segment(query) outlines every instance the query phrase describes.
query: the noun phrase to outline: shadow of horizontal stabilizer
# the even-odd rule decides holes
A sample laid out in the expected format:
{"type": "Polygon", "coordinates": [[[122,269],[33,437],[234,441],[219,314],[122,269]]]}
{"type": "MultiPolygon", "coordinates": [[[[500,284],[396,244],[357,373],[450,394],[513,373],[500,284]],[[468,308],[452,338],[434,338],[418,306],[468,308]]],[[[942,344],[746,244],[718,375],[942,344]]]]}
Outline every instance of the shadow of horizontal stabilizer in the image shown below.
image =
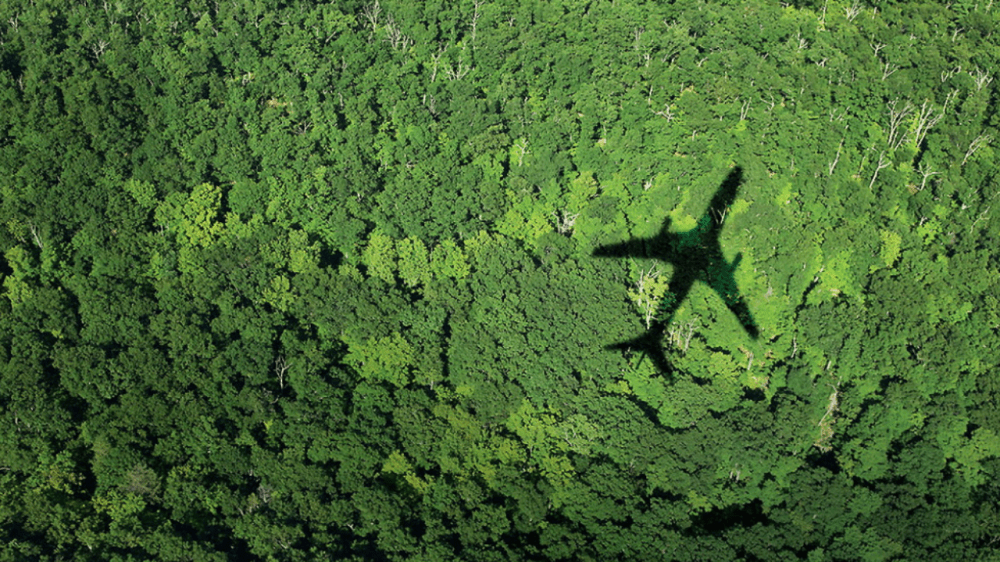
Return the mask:
{"type": "Polygon", "coordinates": [[[639,352],[643,356],[637,365],[641,364],[642,358],[649,357],[657,371],[661,373],[668,373],[671,369],[664,352],[663,337],[665,326],[661,323],[656,323],[644,334],[634,339],[606,346],[605,350],[616,350],[629,352],[639,352]]]}

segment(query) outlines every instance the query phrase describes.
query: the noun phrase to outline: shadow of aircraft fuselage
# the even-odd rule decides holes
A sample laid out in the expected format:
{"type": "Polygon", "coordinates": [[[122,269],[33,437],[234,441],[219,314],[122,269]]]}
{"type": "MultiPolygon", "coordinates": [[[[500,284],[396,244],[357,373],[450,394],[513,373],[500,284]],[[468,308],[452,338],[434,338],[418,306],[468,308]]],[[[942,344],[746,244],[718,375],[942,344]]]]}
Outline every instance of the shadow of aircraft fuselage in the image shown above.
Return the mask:
{"type": "Polygon", "coordinates": [[[638,239],[597,248],[592,255],[599,257],[624,257],[657,259],[674,265],[674,273],[667,289],[673,298],[664,298],[653,322],[646,333],[634,339],[611,345],[607,349],[638,351],[650,357],[660,372],[668,372],[670,367],[663,350],[663,336],[674,314],[686,297],[695,281],[705,282],[720,296],[730,310],[736,315],[746,332],[754,339],[758,337],[759,331],[743,298],[739,293],[735,280],[735,270],[741,258],[741,253],[730,263],[723,256],[719,238],[727,210],[735,199],[742,177],[741,167],[735,167],[723,182],[695,228],[682,234],[669,232],[670,220],[666,218],[658,235],[652,238],[638,239]]]}

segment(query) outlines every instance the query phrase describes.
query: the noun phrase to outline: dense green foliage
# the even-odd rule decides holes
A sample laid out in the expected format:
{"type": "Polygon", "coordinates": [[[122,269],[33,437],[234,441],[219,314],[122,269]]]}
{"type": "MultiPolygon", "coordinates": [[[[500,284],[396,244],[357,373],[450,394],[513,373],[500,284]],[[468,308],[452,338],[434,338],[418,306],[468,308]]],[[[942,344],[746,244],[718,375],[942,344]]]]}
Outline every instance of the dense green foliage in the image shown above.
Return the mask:
{"type": "Polygon", "coordinates": [[[0,560],[767,560],[995,560],[1000,554],[1000,348],[999,177],[999,8],[986,1],[864,3],[844,0],[640,3],[626,0],[348,1],[337,3],[185,0],[181,2],[6,0],[0,11],[0,560]],[[735,165],[744,179],[719,237],[726,260],[742,255],[734,277],[761,334],[753,340],[710,287],[696,283],[665,329],[666,374],[631,352],[604,349],[642,333],[670,295],[671,266],[654,260],[593,258],[595,247],[654,235],[668,216],[675,232],[694,229],[715,189],[735,165]]]}

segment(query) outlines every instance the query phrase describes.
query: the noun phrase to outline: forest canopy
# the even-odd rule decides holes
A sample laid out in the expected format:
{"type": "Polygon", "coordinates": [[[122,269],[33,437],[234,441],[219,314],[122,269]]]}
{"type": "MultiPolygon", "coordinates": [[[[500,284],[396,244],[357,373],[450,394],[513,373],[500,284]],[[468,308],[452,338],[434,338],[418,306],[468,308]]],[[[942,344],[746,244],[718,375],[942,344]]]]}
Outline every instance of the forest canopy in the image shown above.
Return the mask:
{"type": "Polygon", "coordinates": [[[658,560],[863,561],[989,560],[1000,556],[1000,314],[998,93],[1000,7],[990,1],[752,0],[739,2],[599,0],[113,1],[8,0],[0,9],[0,560],[275,560],[514,561],[658,560]],[[662,235],[679,247],[605,259],[600,250],[662,235]],[[740,178],[731,201],[717,207],[715,195],[733,173],[740,178]],[[646,349],[623,345],[647,333],[646,349]],[[699,279],[683,264],[705,266],[699,279]]]}

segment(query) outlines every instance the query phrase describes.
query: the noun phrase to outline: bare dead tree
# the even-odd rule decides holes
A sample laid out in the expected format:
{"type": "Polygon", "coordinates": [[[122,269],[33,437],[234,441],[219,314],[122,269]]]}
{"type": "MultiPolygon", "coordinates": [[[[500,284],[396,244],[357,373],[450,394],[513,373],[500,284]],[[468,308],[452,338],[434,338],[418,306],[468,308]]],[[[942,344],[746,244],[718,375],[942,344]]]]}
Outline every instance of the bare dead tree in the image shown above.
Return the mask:
{"type": "Polygon", "coordinates": [[[907,117],[912,113],[915,108],[909,101],[899,107],[899,100],[893,100],[887,104],[887,107],[890,119],[889,124],[889,134],[887,140],[887,145],[894,150],[903,143],[905,139],[905,135],[901,134],[900,126],[907,117]]]}
{"type": "Polygon", "coordinates": [[[283,390],[285,382],[285,376],[290,366],[288,364],[283,356],[280,356],[275,360],[274,371],[278,378],[280,388],[283,390]]]}
{"type": "Polygon", "coordinates": [[[462,80],[466,75],[473,69],[460,60],[456,66],[447,65],[446,74],[451,81],[462,80]]]}
{"type": "Polygon", "coordinates": [[[918,191],[923,190],[927,181],[931,176],[936,175],[940,175],[942,172],[935,172],[926,167],[922,161],[917,170],[922,176],[922,181],[918,191]]]}
{"type": "Polygon", "coordinates": [[[829,174],[831,177],[839,161],[840,156],[842,148],[844,144],[844,139],[842,139],[839,145],[835,158],[829,165],[829,174]]]}
{"type": "Polygon", "coordinates": [[[826,0],[820,12],[820,16],[818,22],[818,28],[820,31],[825,30],[825,25],[826,21],[825,21],[827,9],[828,0],[826,0]]]}
{"type": "Polygon", "coordinates": [[[153,21],[153,17],[149,15],[145,14],[145,8],[140,8],[135,15],[135,19],[141,31],[143,23],[148,23],[153,21]]]}
{"type": "Polygon", "coordinates": [[[697,325],[697,317],[685,324],[675,323],[670,324],[667,328],[668,340],[668,344],[673,345],[681,349],[685,355],[688,350],[697,325]]]}
{"type": "Polygon", "coordinates": [[[391,15],[388,15],[386,19],[386,23],[385,27],[386,37],[393,50],[404,50],[408,47],[413,44],[413,40],[408,36],[404,34],[391,15]]]}
{"type": "Polygon", "coordinates": [[[262,502],[266,504],[270,502],[272,498],[273,490],[271,487],[261,483],[257,490],[257,495],[262,502]]]}
{"type": "Polygon", "coordinates": [[[32,223],[28,224],[33,240],[38,248],[44,250],[44,245],[41,240],[36,226],[32,223]]]}
{"type": "Polygon", "coordinates": [[[859,1],[855,0],[850,6],[845,8],[845,15],[848,21],[852,21],[859,15],[861,11],[861,7],[859,1]]]}
{"type": "Polygon", "coordinates": [[[100,58],[104,53],[108,45],[108,42],[102,39],[91,45],[91,50],[96,58],[100,58]]]}
{"type": "Polygon", "coordinates": [[[979,215],[977,219],[973,223],[970,228],[969,234],[971,235],[975,228],[978,223],[988,219],[988,215],[990,208],[988,205],[979,215]]]}
{"type": "Polygon", "coordinates": [[[740,117],[740,121],[745,121],[750,110],[751,100],[747,100],[742,102],[741,106],[740,117]]]}
{"type": "Polygon", "coordinates": [[[832,427],[834,420],[827,421],[827,418],[832,416],[838,410],[839,400],[839,380],[836,386],[830,385],[833,391],[829,398],[829,402],[826,411],[817,424],[820,428],[820,434],[814,445],[824,452],[831,450],[831,448],[828,444],[834,433],[832,427]]]}
{"type": "Polygon", "coordinates": [[[633,50],[638,52],[641,48],[641,38],[645,31],[645,27],[640,26],[633,28],[633,36],[634,40],[633,45],[633,50]]]}
{"type": "Polygon", "coordinates": [[[655,265],[646,270],[640,269],[639,279],[636,282],[637,289],[640,293],[644,293],[646,288],[646,282],[655,279],[661,275],[658,269],[655,265]]]}
{"type": "Polygon", "coordinates": [[[472,19],[471,28],[471,39],[474,44],[476,38],[477,28],[478,22],[482,15],[480,8],[486,3],[485,0],[474,0],[473,4],[474,6],[474,11],[472,19]]]}
{"type": "Polygon", "coordinates": [[[721,225],[725,219],[729,209],[728,206],[720,211],[716,209],[711,209],[711,213],[717,224],[721,225]]]}
{"type": "Polygon", "coordinates": [[[554,211],[552,214],[556,217],[556,225],[557,231],[561,234],[567,234],[571,233],[577,219],[581,213],[569,214],[565,210],[560,213],[554,211]]]}
{"type": "Polygon", "coordinates": [[[977,68],[975,74],[969,71],[969,75],[973,78],[977,88],[977,91],[981,91],[987,85],[992,82],[993,78],[985,71],[983,71],[977,68]]]}
{"type": "Polygon", "coordinates": [[[957,73],[961,72],[961,65],[960,65],[953,69],[942,71],[940,76],[942,84],[949,79],[953,77],[957,73]]]}
{"type": "Polygon", "coordinates": [[[428,109],[432,115],[437,116],[436,105],[436,98],[432,95],[424,94],[422,101],[428,109]]]}
{"type": "Polygon", "coordinates": [[[531,153],[527,148],[527,140],[522,138],[514,145],[516,150],[518,151],[518,167],[521,167],[523,164],[523,159],[525,155],[531,153]]]}
{"type": "Polygon", "coordinates": [[[693,319],[686,324],[683,329],[682,335],[683,341],[683,352],[686,354],[689,348],[692,339],[695,332],[696,323],[696,319],[693,319]]]}
{"type": "Polygon", "coordinates": [[[378,0],[375,0],[375,2],[364,7],[362,11],[362,14],[372,28],[372,33],[377,32],[381,11],[381,7],[378,0]]]}
{"type": "Polygon", "coordinates": [[[746,357],[748,361],[746,369],[748,372],[752,368],[752,364],[754,359],[754,353],[751,351],[746,349],[741,346],[739,349],[743,352],[746,357]]]}
{"type": "Polygon", "coordinates": [[[672,345],[680,347],[681,343],[680,334],[680,329],[678,324],[672,323],[667,327],[666,331],[668,336],[666,341],[668,345],[672,345]]]}
{"type": "Polygon", "coordinates": [[[883,150],[879,155],[879,160],[869,185],[869,189],[871,190],[874,184],[881,169],[887,168],[891,165],[891,161],[885,158],[885,153],[883,150]]]}
{"type": "Polygon", "coordinates": [[[971,143],[963,159],[962,164],[964,166],[972,155],[983,147],[989,145],[992,140],[992,136],[985,134],[980,134],[971,143]]]}
{"type": "MultiPolygon", "coordinates": [[[[770,99],[770,103],[766,102],[764,103],[768,103],[768,114],[772,111],[776,104],[776,102],[774,98],[773,93],[769,93],[770,99]]],[[[762,97],[760,101],[764,101],[762,97]]]]}
{"type": "Polygon", "coordinates": [[[919,112],[916,117],[916,125],[912,133],[917,146],[921,145],[929,130],[933,127],[943,118],[948,104],[952,98],[952,93],[946,99],[945,106],[941,109],[940,113],[936,112],[929,100],[925,100],[921,107],[919,112]]]}
{"type": "Polygon", "coordinates": [[[449,45],[445,44],[441,45],[437,53],[431,57],[433,62],[432,67],[432,75],[431,80],[432,84],[435,81],[441,57],[443,56],[448,46],[449,45]]]}
{"type": "Polygon", "coordinates": [[[660,272],[654,264],[648,271],[640,269],[640,273],[639,278],[636,283],[639,297],[639,304],[642,309],[646,328],[650,328],[655,317],[659,303],[653,299],[653,295],[647,292],[646,283],[660,276],[660,272]]]}
{"type": "Polygon", "coordinates": [[[731,471],[729,476],[730,480],[734,480],[737,482],[739,482],[741,478],[742,469],[739,468],[739,463],[735,463],[731,471]]]}
{"type": "Polygon", "coordinates": [[[883,69],[882,80],[885,80],[899,69],[899,65],[894,65],[888,62],[884,62],[883,69]]]}
{"type": "Polygon", "coordinates": [[[664,109],[660,111],[654,111],[653,113],[664,118],[669,122],[673,120],[674,117],[669,103],[664,104],[664,109]]]}

